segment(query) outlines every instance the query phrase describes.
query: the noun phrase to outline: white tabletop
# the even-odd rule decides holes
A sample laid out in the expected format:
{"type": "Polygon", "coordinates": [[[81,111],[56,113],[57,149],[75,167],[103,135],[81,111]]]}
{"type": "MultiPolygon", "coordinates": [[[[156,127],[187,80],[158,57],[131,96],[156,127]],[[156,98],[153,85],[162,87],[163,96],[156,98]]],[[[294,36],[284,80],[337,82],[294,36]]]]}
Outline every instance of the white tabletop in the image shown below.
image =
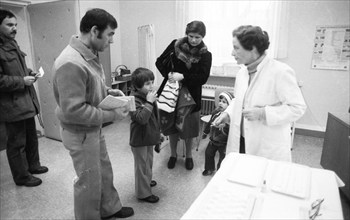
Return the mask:
{"type": "Polygon", "coordinates": [[[202,192],[183,216],[182,219],[309,219],[308,213],[312,202],[318,199],[325,198],[318,213],[322,214],[315,219],[343,219],[342,209],[340,199],[338,187],[345,185],[333,171],[313,168],[292,163],[287,163],[295,168],[304,168],[309,171],[309,183],[305,197],[300,197],[279,193],[273,190],[271,185],[267,181],[272,181],[273,174],[276,173],[276,168],[282,167],[286,162],[278,162],[259,157],[244,154],[230,153],[226,157],[222,163],[220,168],[202,192]],[[250,178],[254,176],[254,180],[250,178]]]}

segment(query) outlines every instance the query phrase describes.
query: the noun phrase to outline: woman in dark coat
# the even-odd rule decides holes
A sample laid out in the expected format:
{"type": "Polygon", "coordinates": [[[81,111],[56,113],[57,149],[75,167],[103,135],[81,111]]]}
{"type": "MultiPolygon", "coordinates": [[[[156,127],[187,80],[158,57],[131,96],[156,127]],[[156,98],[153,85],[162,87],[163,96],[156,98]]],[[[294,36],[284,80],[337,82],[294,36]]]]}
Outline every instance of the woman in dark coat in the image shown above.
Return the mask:
{"type": "Polygon", "coordinates": [[[162,132],[166,135],[169,135],[171,151],[171,156],[168,163],[168,168],[170,169],[174,168],[177,160],[177,143],[180,138],[185,140],[186,150],[186,155],[185,166],[187,170],[193,170],[192,147],[193,139],[199,135],[199,120],[201,105],[202,86],[206,83],[209,77],[212,60],[212,56],[203,41],[206,33],[206,29],[204,23],[200,21],[191,21],[186,28],[185,37],[173,40],[156,61],[156,65],[162,76],[172,82],[177,81],[184,87],[186,87],[194,100],[196,104],[189,116],[188,116],[184,122],[184,128],[182,132],[173,127],[170,131],[162,132]]]}

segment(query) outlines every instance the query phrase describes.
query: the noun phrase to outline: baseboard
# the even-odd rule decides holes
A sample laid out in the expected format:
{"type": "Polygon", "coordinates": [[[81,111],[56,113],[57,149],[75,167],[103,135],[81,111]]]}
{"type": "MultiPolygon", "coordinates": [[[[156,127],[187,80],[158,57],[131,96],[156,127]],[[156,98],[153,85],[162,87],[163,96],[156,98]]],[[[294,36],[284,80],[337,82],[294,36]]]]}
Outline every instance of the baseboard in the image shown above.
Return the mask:
{"type": "Polygon", "coordinates": [[[325,128],[318,126],[307,125],[301,124],[296,123],[295,130],[295,134],[314,137],[320,138],[324,138],[325,132],[325,128]]]}

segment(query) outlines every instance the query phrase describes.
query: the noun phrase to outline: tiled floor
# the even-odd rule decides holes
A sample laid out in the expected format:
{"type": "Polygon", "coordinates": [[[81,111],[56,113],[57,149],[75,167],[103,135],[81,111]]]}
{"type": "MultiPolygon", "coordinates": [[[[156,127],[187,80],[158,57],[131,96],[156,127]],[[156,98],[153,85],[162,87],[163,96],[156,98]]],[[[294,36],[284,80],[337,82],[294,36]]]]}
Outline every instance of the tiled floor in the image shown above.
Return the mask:
{"type": "MultiPolygon", "coordinates": [[[[201,140],[198,151],[193,150],[193,155],[195,166],[192,171],[186,170],[184,166],[183,150],[182,146],[178,146],[178,161],[174,170],[169,170],[166,166],[169,155],[169,147],[165,146],[159,154],[154,153],[153,177],[159,184],[152,189],[154,194],[160,197],[160,203],[152,204],[140,202],[134,197],[133,157],[128,143],[129,137],[129,120],[125,118],[122,122],[111,124],[103,129],[107,142],[109,154],[113,167],[115,185],[120,195],[123,205],[134,207],[135,215],[128,219],[180,219],[196,198],[204,188],[211,178],[202,176],[205,148],[208,140],[201,140]]],[[[73,188],[72,183],[75,176],[69,154],[60,142],[43,137],[39,139],[40,145],[40,155],[42,164],[48,166],[50,170],[47,174],[37,175],[43,180],[43,184],[37,187],[29,188],[16,186],[13,182],[7,160],[5,151],[0,151],[0,198],[0,219],[74,219],[73,206],[73,188]]],[[[293,150],[293,158],[294,162],[308,165],[312,167],[321,168],[320,161],[323,139],[296,135],[293,150]]],[[[349,219],[349,203],[343,198],[343,210],[345,219],[349,219]]]]}

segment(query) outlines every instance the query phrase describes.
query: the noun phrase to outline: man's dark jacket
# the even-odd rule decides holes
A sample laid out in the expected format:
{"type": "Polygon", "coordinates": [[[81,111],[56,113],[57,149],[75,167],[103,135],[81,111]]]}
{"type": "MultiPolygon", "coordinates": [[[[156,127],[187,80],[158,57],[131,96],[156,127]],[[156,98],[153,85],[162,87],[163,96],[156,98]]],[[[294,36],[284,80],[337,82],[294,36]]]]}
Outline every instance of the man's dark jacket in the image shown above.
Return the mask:
{"type": "Polygon", "coordinates": [[[26,86],[24,80],[24,76],[29,76],[32,71],[26,67],[25,58],[26,54],[20,50],[15,40],[12,40],[0,35],[0,122],[12,122],[27,119],[33,117],[39,113],[39,103],[34,86],[26,86]]]}

